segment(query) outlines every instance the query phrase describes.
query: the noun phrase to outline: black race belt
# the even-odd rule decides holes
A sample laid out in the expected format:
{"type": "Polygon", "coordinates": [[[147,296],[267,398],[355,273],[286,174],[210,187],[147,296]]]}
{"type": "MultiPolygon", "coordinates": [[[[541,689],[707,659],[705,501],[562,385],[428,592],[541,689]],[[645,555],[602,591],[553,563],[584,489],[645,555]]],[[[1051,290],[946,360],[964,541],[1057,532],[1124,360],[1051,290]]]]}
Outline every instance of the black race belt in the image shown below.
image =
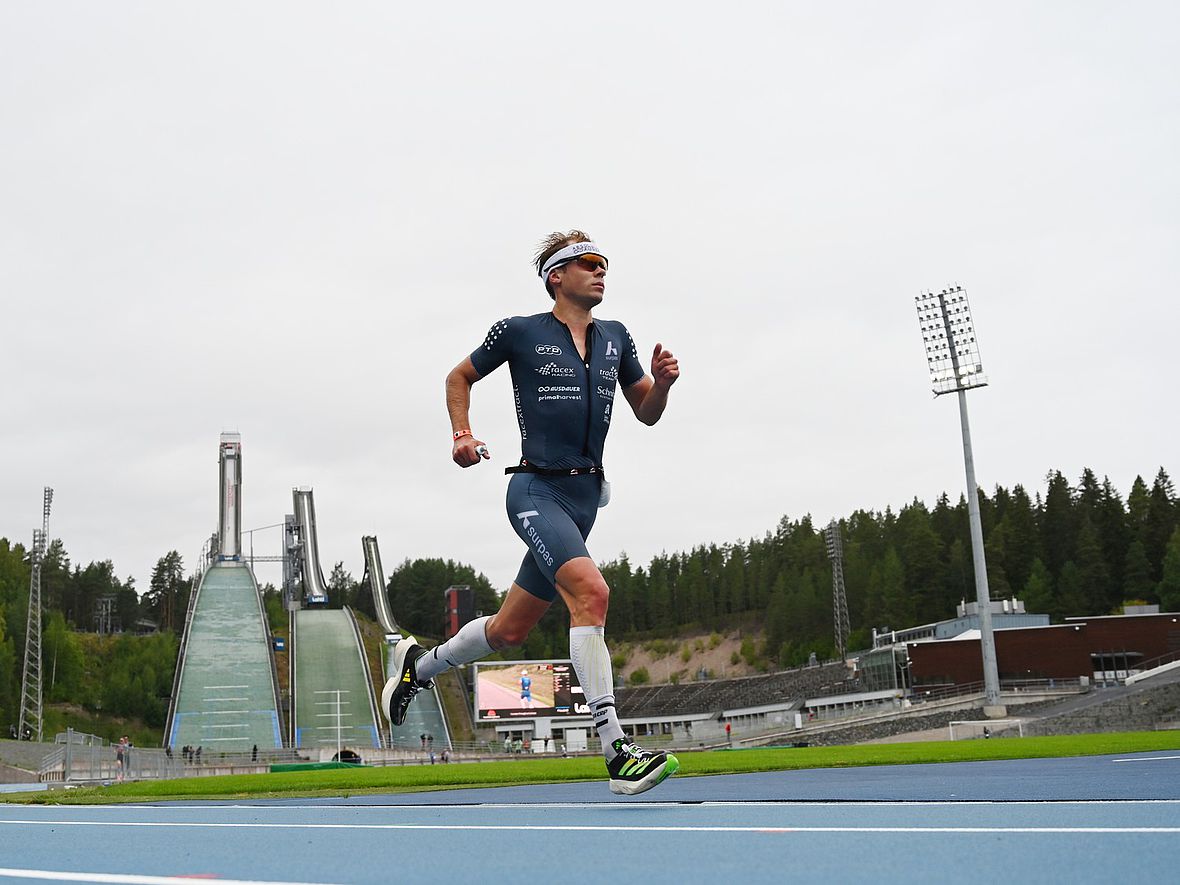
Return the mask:
{"type": "Polygon", "coordinates": [[[555,476],[604,475],[604,469],[601,465],[584,467],[556,468],[539,467],[523,461],[518,465],[505,468],[505,474],[528,473],[546,476],[555,476]]]}

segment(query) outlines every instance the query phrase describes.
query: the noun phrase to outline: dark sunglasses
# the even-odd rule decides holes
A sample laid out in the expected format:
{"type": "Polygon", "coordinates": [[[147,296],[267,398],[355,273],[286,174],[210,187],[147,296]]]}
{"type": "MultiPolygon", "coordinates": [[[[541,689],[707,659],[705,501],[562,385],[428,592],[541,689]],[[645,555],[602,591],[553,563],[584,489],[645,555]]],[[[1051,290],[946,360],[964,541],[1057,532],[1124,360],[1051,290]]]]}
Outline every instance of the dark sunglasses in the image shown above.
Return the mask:
{"type": "Polygon", "coordinates": [[[583,255],[574,259],[571,263],[576,264],[590,272],[595,272],[600,268],[605,271],[608,267],[608,263],[606,259],[597,255],[583,255]]]}

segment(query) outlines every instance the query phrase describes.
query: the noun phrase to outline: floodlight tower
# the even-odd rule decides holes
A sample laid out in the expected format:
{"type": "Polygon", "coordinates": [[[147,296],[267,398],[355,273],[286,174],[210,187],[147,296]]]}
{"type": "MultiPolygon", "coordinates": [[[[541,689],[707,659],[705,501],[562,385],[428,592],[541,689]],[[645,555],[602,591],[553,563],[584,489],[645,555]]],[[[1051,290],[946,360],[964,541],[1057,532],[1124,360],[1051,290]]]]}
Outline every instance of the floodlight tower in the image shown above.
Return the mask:
{"type": "Polygon", "coordinates": [[[926,351],[932,390],[936,396],[956,391],[958,397],[966,477],[969,520],[977,600],[979,611],[986,711],[1005,716],[1001,701],[981,524],[965,391],[988,385],[983,372],[974,325],[966,293],[960,285],[938,292],[926,292],[916,297],[915,301],[926,351]]]}
{"type": "Polygon", "coordinates": [[[843,572],[843,555],[841,531],[838,523],[834,518],[824,530],[825,542],[828,556],[832,564],[833,616],[836,648],[841,660],[846,660],[850,628],[843,572]]]}
{"type": "Polygon", "coordinates": [[[42,741],[43,721],[42,665],[41,644],[42,634],[41,601],[41,568],[47,548],[48,524],[54,489],[45,486],[43,496],[43,524],[41,530],[34,529],[33,545],[30,553],[31,573],[23,668],[20,712],[18,724],[18,739],[24,739],[27,731],[31,739],[42,741]]]}

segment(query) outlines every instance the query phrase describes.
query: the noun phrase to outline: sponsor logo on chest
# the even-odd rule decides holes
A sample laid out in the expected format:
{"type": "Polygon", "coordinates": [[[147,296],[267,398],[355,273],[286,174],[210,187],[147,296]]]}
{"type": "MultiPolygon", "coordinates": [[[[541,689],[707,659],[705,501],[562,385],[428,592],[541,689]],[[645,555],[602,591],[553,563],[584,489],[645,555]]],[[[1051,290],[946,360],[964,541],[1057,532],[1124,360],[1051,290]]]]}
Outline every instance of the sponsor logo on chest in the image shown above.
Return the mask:
{"type": "Polygon", "coordinates": [[[573,377],[575,374],[574,367],[558,365],[555,361],[550,363],[536,368],[535,372],[543,376],[550,377],[573,377]]]}

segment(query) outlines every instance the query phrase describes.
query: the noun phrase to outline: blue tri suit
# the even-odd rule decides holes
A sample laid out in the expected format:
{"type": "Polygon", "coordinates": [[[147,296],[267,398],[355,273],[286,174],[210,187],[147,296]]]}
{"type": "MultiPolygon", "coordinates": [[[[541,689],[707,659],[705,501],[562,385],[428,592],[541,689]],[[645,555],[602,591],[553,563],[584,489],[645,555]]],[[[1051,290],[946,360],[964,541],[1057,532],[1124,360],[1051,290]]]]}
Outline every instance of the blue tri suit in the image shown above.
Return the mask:
{"type": "MultiPolygon", "coordinates": [[[[522,444],[522,463],[543,468],[602,467],[602,457],[617,385],[627,388],[645,377],[632,340],[622,322],[595,319],[587,328],[585,361],[579,354],[568,327],[549,312],[526,317],[509,317],[493,325],[482,345],[469,357],[481,378],[508,362],[522,444]]],[[[532,473],[515,473],[509,483],[506,500],[507,512],[514,529],[529,548],[515,581],[519,586],[546,602],[556,598],[555,572],[570,559],[589,555],[585,543],[597,514],[602,477],[601,473],[551,476],[532,473]]]]}

